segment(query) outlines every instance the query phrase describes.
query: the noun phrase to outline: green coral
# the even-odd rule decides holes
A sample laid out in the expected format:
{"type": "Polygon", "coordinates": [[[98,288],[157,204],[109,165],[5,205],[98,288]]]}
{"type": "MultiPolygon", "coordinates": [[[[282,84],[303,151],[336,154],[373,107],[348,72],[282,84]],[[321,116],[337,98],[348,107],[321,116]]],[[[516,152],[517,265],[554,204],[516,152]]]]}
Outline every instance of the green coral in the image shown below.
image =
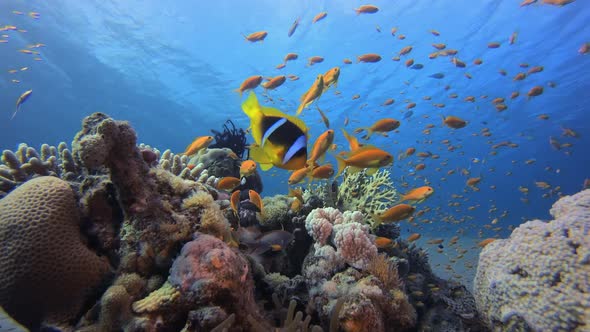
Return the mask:
{"type": "Polygon", "coordinates": [[[399,195],[393,184],[389,170],[385,169],[381,169],[373,175],[368,175],[366,170],[354,173],[350,173],[346,170],[343,174],[343,181],[338,190],[338,199],[342,204],[343,211],[360,211],[365,215],[369,216],[373,214],[382,212],[391,207],[395,202],[399,200],[399,195]]]}

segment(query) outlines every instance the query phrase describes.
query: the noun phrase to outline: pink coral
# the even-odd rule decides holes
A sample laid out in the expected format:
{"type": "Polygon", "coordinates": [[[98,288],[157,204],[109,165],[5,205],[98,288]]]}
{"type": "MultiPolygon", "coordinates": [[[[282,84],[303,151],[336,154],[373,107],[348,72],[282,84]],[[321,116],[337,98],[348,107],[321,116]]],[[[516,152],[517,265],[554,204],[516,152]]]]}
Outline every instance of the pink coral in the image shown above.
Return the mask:
{"type": "Polygon", "coordinates": [[[306,219],[306,228],[312,237],[317,241],[319,245],[325,245],[333,231],[334,233],[334,243],[338,250],[338,254],[350,265],[356,268],[362,269],[366,268],[369,260],[377,254],[377,249],[373,242],[372,237],[369,232],[369,227],[363,224],[363,216],[361,212],[355,211],[347,211],[342,214],[339,210],[332,208],[319,208],[312,211],[306,219]]]}
{"type": "Polygon", "coordinates": [[[327,207],[329,208],[321,208],[315,209],[307,216],[306,221],[306,228],[315,241],[320,243],[321,245],[325,245],[328,239],[332,232],[332,225],[338,223],[342,223],[342,215],[340,211],[334,208],[327,207]]]}
{"type": "Polygon", "coordinates": [[[351,222],[343,224],[335,225],[334,228],[335,234],[334,241],[338,250],[338,252],[347,263],[355,268],[364,269],[368,266],[370,259],[377,254],[377,249],[370,236],[368,231],[368,227],[357,222],[351,222]]]}

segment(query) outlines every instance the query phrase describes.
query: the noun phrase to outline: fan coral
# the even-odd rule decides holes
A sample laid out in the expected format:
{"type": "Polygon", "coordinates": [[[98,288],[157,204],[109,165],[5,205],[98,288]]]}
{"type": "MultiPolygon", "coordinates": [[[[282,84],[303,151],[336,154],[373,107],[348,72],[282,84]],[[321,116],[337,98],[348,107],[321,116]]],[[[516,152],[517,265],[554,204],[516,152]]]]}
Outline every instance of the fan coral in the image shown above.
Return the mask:
{"type": "Polygon", "coordinates": [[[338,201],[341,202],[343,210],[360,211],[366,216],[370,216],[373,214],[382,212],[391,207],[393,203],[399,199],[399,195],[392,182],[390,171],[381,168],[378,172],[372,175],[367,175],[365,170],[351,174],[348,172],[343,173],[343,182],[338,188],[338,201]]]}
{"type": "Polygon", "coordinates": [[[110,270],[108,262],[88,249],[82,241],[79,229],[79,215],[74,194],[67,183],[55,177],[39,177],[23,184],[0,201],[0,242],[4,248],[0,260],[0,303],[14,318],[30,327],[35,327],[43,320],[55,322],[63,322],[75,317],[86,299],[89,290],[97,286],[110,270]]]}
{"type": "Polygon", "coordinates": [[[537,220],[529,221],[516,228],[508,239],[495,241],[486,246],[481,253],[474,283],[474,294],[478,306],[494,329],[514,328],[541,331],[588,331],[590,315],[590,244],[588,240],[590,227],[590,190],[585,190],[575,195],[563,197],[555,203],[550,212],[556,218],[548,223],[537,220]]]}

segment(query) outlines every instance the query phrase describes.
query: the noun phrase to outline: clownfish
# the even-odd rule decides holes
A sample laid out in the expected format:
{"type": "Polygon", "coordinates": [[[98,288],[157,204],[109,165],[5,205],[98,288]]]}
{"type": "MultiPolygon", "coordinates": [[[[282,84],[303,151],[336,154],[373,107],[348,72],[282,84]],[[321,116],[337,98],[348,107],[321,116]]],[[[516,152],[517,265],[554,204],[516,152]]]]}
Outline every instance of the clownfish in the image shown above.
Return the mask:
{"type": "Polygon", "coordinates": [[[305,167],[307,159],[308,128],[302,120],[296,117],[288,115],[275,108],[261,106],[255,94],[252,91],[242,105],[243,112],[250,118],[250,123],[251,133],[255,142],[250,148],[250,158],[258,163],[263,172],[275,166],[283,169],[292,170],[296,170],[305,167]]]}

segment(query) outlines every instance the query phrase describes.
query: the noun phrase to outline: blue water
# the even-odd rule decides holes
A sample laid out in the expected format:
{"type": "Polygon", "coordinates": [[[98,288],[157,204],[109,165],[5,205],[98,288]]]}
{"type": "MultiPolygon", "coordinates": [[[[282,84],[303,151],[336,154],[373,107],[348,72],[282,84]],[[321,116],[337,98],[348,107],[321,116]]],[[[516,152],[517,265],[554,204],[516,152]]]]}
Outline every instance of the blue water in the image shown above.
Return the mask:
{"type": "MultiPolygon", "coordinates": [[[[426,169],[412,176],[409,171],[419,162],[417,155],[395,163],[391,170],[396,184],[407,181],[410,187],[424,185],[426,178],[436,190],[435,195],[420,206],[433,209],[420,218],[432,221],[416,227],[404,223],[404,231],[453,235],[460,228],[472,237],[509,236],[508,226],[533,218],[549,219],[548,210],[560,193],[571,194],[581,190],[584,179],[590,177],[590,110],[590,56],[577,53],[582,44],[590,41],[590,3],[581,0],[563,7],[536,4],[521,8],[518,1],[419,0],[373,1],[380,9],[377,14],[357,16],[353,9],[364,3],[356,1],[243,1],[223,0],[202,2],[90,1],[1,1],[0,6],[0,26],[13,25],[27,32],[5,31],[7,42],[0,44],[0,103],[3,111],[0,122],[0,149],[14,149],[21,141],[33,146],[70,142],[84,117],[98,110],[131,122],[141,141],[163,150],[181,151],[196,136],[205,135],[230,118],[243,127],[248,127],[247,117],[240,111],[241,97],[234,91],[247,76],[293,74],[301,77],[270,92],[277,108],[291,113],[316,76],[337,65],[342,68],[336,96],[331,88],[317,103],[327,113],[340,145],[345,145],[339,129],[347,116],[350,120],[349,131],[384,117],[403,119],[399,131],[386,138],[375,136],[370,141],[396,155],[411,146],[440,155],[440,159],[425,159],[426,169]],[[456,68],[447,56],[430,60],[427,55],[435,51],[431,43],[442,43],[459,51],[457,57],[467,63],[467,68],[456,68]],[[450,169],[469,169],[472,176],[483,176],[479,193],[465,187],[466,177],[459,174],[445,175],[450,169]],[[440,115],[457,115],[469,121],[466,128],[455,130],[441,126],[440,115]],[[544,71],[513,82],[521,63],[544,66],[544,71]],[[29,89],[35,90],[14,120],[9,120],[19,95],[29,89]],[[261,30],[269,31],[264,43],[248,43],[242,35],[261,30]],[[373,64],[356,63],[356,56],[366,53],[379,53],[384,60],[373,64]],[[42,61],[17,51],[37,42],[47,45],[37,50],[42,61]],[[562,187],[545,199],[541,195],[549,191],[535,188],[535,180],[562,187]],[[274,69],[288,52],[299,53],[299,60],[289,62],[283,70],[274,69]],[[494,109],[491,99],[504,96],[508,109],[500,114],[494,109]],[[544,86],[544,94],[527,101],[526,92],[535,85],[544,86]],[[402,47],[410,45],[415,48],[399,62],[390,60],[402,47]],[[557,151],[549,145],[549,136],[574,146],[557,151]],[[481,227],[505,213],[498,223],[503,229],[499,233],[481,227]],[[491,156],[491,145],[507,140],[518,144],[517,148],[501,147],[491,156]],[[405,100],[417,103],[412,116],[404,120],[405,100]],[[405,68],[404,61],[411,58],[425,66],[420,70],[405,68]],[[580,138],[562,137],[562,126],[578,131],[580,138]],[[307,58],[318,55],[326,60],[308,68],[307,58]],[[301,23],[291,38],[286,34],[297,16],[301,23]],[[311,25],[312,18],[321,11],[328,11],[326,19],[311,25]],[[450,153],[441,142],[446,138],[458,149],[450,153]],[[492,137],[475,136],[485,127],[490,128],[492,137]],[[514,46],[508,43],[509,36],[517,30],[518,37],[514,46]],[[430,122],[435,125],[428,136],[421,132],[430,122]],[[443,221],[450,217],[464,221],[457,225],[443,221]],[[379,106],[390,97],[397,101],[391,106],[379,106]],[[487,48],[489,41],[502,43],[498,49],[487,48]],[[438,81],[428,76],[440,72],[446,76],[438,81]],[[522,96],[510,101],[509,95],[518,90],[522,96]],[[462,100],[469,95],[477,97],[474,104],[462,100]],[[41,16],[35,20],[26,14],[32,10],[41,16]],[[528,196],[518,191],[519,185],[529,189],[528,196]],[[7,71],[23,67],[30,69],[11,74],[7,71]],[[544,112],[551,118],[545,121],[536,118],[544,112]],[[350,58],[355,64],[343,65],[343,58],[350,58]],[[472,65],[475,58],[484,60],[481,66],[472,65]],[[432,103],[446,103],[446,108],[435,108],[432,103]],[[441,32],[438,38],[429,32],[432,28],[441,32]],[[399,28],[395,37],[390,34],[391,27],[399,28]],[[506,69],[508,76],[500,76],[498,69],[506,69]],[[473,157],[486,162],[472,164],[473,157]],[[452,193],[464,196],[453,200],[452,193]],[[456,92],[458,99],[447,97],[456,92]],[[457,201],[461,206],[448,206],[457,201]]],[[[265,175],[265,195],[287,192],[287,171],[275,170],[265,175]]],[[[311,141],[325,129],[314,106],[304,111],[302,116],[311,129],[311,141]]]]}

